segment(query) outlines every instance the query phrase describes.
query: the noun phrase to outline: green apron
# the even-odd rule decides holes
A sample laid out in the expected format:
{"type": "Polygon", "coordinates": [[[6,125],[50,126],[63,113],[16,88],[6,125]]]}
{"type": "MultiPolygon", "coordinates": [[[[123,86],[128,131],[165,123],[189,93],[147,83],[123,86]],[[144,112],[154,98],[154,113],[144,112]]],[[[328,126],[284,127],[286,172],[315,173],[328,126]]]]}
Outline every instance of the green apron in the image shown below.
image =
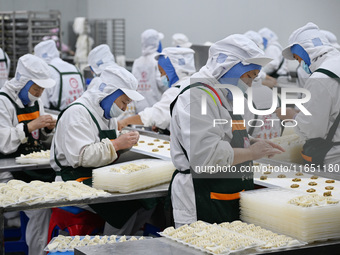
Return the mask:
{"type": "MultiPolygon", "coordinates": [[[[22,154],[26,155],[27,154],[43,150],[47,150],[40,140],[41,134],[41,130],[36,130],[34,135],[32,134],[33,132],[28,135],[28,141],[18,147],[17,151],[10,154],[4,154],[0,153],[0,158],[9,158],[18,157],[22,154]]],[[[16,171],[12,172],[13,177],[22,181],[29,182],[33,180],[39,180],[49,182],[54,181],[56,175],[54,169],[39,169],[41,170],[23,171],[16,171]]],[[[0,95],[7,97],[11,101],[15,108],[18,120],[18,122],[26,124],[40,116],[39,109],[39,105],[37,100],[33,106],[29,106],[21,108],[4,92],[0,92],[0,95]]]]}
{"type": "MultiPolygon", "coordinates": [[[[123,201],[108,203],[93,204],[89,205],[92,209],[106,221],[111,225],[116,228],[120,229],[125,223],[137,210],[143,206],[147,209],[151,209],[155,206],[154,201],[152,198],[148,204],[150,208],[146,207],[144,201],[139,200],[123,201]]],[[[92,186],[92,170],[95,168],[91,168],[81,167],[73,168],[70,166],[62,166],[54,154],[55,161],[57,165],[61,168],[61,176],[64,181],[70,180],[85,179],[83,183],[89,186],[92,186]]],[[[96,119],[90,111],[83,104],[79,103],[74,103],[69,106],[59,114],[58,120],[60,119],[65,110],[74,105],[81,105],[86,108],[92,119],[96,125],[98,129],[100,140],[105,138],[114,139],[116,138],[116,130],[101,130],[101,129],[96,119]]]]}
{"type": "MultiPolygon", "coordinates": [[[[235,220],[239,219],[239,192],[252,189],[254,188],[253,179],[253,173],[239,173],[237,178],[228,178],[228,173],[225,173],[226,176],[222,178],[202,178],[202,174],[199,175],[189,169],[183,171],[178,171],[177,169],[173,176],[173,179],[176,174],[187,174],[192,173],[195,196],[197,219],[212,223],[218,223],[235,220]]],[[[234,148],[244,148],[245,142],[248,138],[248,134],[245,127],[241,128],[237,128],[240,125],[235,125],[236,127],[233,131],[233,136],[230,144],[234,148]]],[[[217,92],[210,86],[200,83],[196,83],[185,88],[180,94],[181,94],[188,89],[199,86],[203,86],[212,90],[218,96],[217,92]]],[[[234,115],[230,110],[229,113],[233,121],[243,120],[240,115],[234,115]]],[[[236,168],[239,172],[241,165],[252,165],[252,161],[248,161],[241,164],[236,165],[236,168]]],[[[171,114],[178,97],[171,103],[171,114]]],[[[189,160],[186,150],[180,145],[186,158],[189,160]]],[[[169,188],[171,193],[171,183],[169,188]]]]}
{"type": "Polygon", "coordinates": [[[60,108],[62,96],[63,88],[63,75],[70,75],[75,74],[80,76],[82,82],[83,80],[82,74],[78,71],[79,72],[61,72],[54,66],[50,64],[49,66],[50,66],[56,70],[59,74],[60,80],[60,84],[59,93],[58,102],[57,106],[50,104],[50,109],[54,110],[61,111],[60,108]]]}

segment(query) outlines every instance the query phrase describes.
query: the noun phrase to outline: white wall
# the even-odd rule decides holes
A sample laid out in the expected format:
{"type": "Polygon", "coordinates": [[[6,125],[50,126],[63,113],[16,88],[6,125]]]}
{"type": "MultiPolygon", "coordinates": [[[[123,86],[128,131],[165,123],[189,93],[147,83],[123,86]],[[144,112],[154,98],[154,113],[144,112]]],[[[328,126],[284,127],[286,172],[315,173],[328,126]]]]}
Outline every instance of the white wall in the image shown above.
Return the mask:
{"type": "Polygon", "coordinates": [[[209,41],[215,42],[233,33],[243,33],[251,29],[256,31],[265,26],[276,32],[282,45],[286,46],[289,35],[297,28],[304,25],[309,21],[316,23],[320,28],[332,31],[340,39],[340,32],[338,26],[340,22],[340,0],[214,0],[0,0],[0,11],[15,10],[40,10],[59,9],[62,14],[62,27],[64,31],[64,40],[68,37],[67,24],[77,16],[86,16],[90,19],[119,18],[124,18],[126,22],[126,52],[127,58],[137,58],[140,54],[140,35],[145,29],[153,28],[164,33],[163,46],[171,46],[171,35],[177,32],[185,33],[193,43],[200,44],[209,41]]]}
{"type": "Polygon", "coordinates": [[[285,47],[289,36],[294,30],[310,21],[316,23],[320,28],[330,30],[340,39],[340,32],[339,30],[340,18],[339,12],[340,8],[340,0],[284,0],[94,0],[96,1],[88,0],[88,16],[90,19],[101,18],[125,18],[126,22],[126,50],[128,58],[137,58],[140,54],[140,35],[145,29],[153,28],[164,33],[166,38],[163,41],[163,46],[171,46],[171,37],[173,33],[180,32],[185,33],[193,43],[199,44],[208,41],[214,42],[225,37],[230,34],[235,33],[243,33],[250,29],[258,31],[262,27],[266,26],[276,32],[279,37],[281,44],[285,47]]]}

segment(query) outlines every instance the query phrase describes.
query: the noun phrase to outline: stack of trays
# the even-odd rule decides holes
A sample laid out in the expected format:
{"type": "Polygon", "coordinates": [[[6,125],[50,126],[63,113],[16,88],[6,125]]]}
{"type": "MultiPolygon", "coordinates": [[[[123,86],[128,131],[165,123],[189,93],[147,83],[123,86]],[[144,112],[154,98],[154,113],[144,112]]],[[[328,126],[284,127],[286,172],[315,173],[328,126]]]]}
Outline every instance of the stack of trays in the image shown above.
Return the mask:
{"type": "Polygon", "coordinates": [[[93,170],[93,187],[97,189],[101,189],[113,192],[117,192],[126,193],[143,189],[165,183],[170,181],[175,168],[171,161],[168,161],[156,159],[139,159],[141,160],[136,160],[119,164],[112,165],[96,169],[93,170]]]}
{"type": "Polygon", "coordinates": [[[333,238],[340,238],[340,207],[339,200],[330,197],[326,197],[315,194],[308,194],[306,195],[296,191],[285,189],[275,188],[277,189],[260,189],[252,191],[242,192],[240,201],[241,219],[246,222],[250,222],[276,232],[285,234],[296,238],[303,241],[309,242],[332,239],[333,238]]]}

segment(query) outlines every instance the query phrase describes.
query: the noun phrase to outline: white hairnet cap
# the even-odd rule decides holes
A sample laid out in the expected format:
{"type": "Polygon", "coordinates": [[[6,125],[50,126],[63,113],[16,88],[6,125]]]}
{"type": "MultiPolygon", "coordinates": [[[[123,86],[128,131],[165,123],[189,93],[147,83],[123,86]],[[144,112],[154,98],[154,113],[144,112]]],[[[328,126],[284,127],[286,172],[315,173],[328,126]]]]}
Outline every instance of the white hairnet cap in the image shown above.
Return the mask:
{"type": "Polygon", "coordinates": [[[103,93],[107,92],[108,94],[112,93],[118,89],[122,90],[130,99],[137,101],[144,99],[144,98],[141,94],[136,91],[138,87],[138,82],[134,76],[128,71],[125,69],[121,67],[116,68],[118,67],[109,66],[102,72],[100,77],[103,83],[107,85],[109,85],[107,89],[111,90],[113,91],[102,91],[103,93]]]}
{"type": "Polygon", "coordinates": [[[262,37],[259,33],[252,30],[250,30],[243,34],[246,36],[257,44],[259,48],[260,47],[263,51],[264,46],[263,45],[263,41],[262,37]]]}
{"type": "Polygon", "coordinates": [[[34,48],[34,55],[42,59],[48,64],[50,63],[52,59],[59,57],[59,52],[57,48],[56,44],[54,40],[48,40],[38,43],[34,48]]]}
{"type": "Polygon", "coordinates": [[[324,34],[330,43],[331,44],[335,47],[335,48],[340,49],[340,46],[337,41],[337,37],[331,32],[326,30],[320,30],[320,32],[324,34]]]}
{"type": "Polygon", "coordinates": [[[164,39],[164,35],[153,29],[147,29],[141,34],[142,52],[143,55],[147,55],[153,53],[158,49],[160,40],[164,39]]]}
{"type": "Polygon", "coordinates": [[[196,72],[194,58],[194,53],[195,53],[192,49],[188,48],[174,47],[168,47],[163,49],[163,51],[159,54],[155,56],[155,59],[158,60],[159,56],[162,55],[169,58],[170,61],[174,68],[177,75],[179,79],[189,76],[196,72]]]}
{"type": "Polygon", "coordinates": [[[94,72],[98,75],[100,75],[105,68],[109,66],[116,66],[114,55],[111,53],[110,48],[107,44],[102,44],[98,46],[91,50],[88,56],[88,61],[90,66],[94,72]]]}
{"type": "Polygon", "coordinates": [[[190,43],[188,38],[185,34],[179,33],[175,33],[172,37],[172,45],[176,47],[178,47],[176,46],[190,48],[192,45],[191,41],[190,43]]]}
{"type": "Polygon", "coordinates": [[[208,60],[206,66],[211,72],[214,78],[218,79],[235,65],[240,62],[245,65],[250,64],[255,64],[263,66],[273,60],[265,56],[264,52],[257,46],[254,42],[244,35],[239,34],[235,34],[227,37],[213,44],[209,49],[209,55],[208,60]]]}
{"type": "Polygon", "coordinates": [[[34,83],[43,88],[50,88],[54,86],[55,86],[56,82],[52,79],[50,77],[48,65],[41,59],[33,55],[29,54],[25,54],[25,55],[19,58],[16,70],[15,77],[15,78],[18,82],[23,81],[26,83],[31,79],[34,83]]]}
{"type": "Polygon", "coordinates": [[[295,44],[299,44],[301,46],[305,49],[307,53],[310,53],[311,49],[321,45],[330,45],[329,41],[327,39],[320,31],[318,26],[311,22],[310,22],[305,25],[306,26],[301,27],[293,32],[290,36],[288,42],[289,45],[282,51],[282,55],[286,58],[290,60],[294,60],[294,58],[290,48],[295,44]]]}
{"type": "Polygon", "coordinates": [[[258,32],[260,35],[268,40],[269,41],[267,42],[272,41],[278,40],[278,36],[273,31],[266,27],[263,28],[258,31],[258,32]]]}

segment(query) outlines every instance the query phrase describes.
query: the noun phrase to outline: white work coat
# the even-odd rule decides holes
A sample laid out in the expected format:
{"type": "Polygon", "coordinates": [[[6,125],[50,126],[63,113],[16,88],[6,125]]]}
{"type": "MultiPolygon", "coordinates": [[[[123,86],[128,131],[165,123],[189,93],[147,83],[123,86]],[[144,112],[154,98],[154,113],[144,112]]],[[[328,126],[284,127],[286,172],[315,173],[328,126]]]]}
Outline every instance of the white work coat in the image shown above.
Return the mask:
{"type": "MultiPolygon", "coordinates": [[[[232,165],[234,158],[234,151],[230,144],[232,137],[232,128],[230,124],[220,125],[213,127],[213,119],[225,119],[231,122],[231,117],[228,110],[232,111],[232,103],[226,99],[227,90],[215,88],[221,99],[223,106],[218,103],[216,105],[210,96],[207,96],[207,115],[201,116],[201,103],[202,95],[207,94],[202,90],[197,88],[193,88],[186,91],[179,96],[172,113],[170,129],[171,158],[176,168],[181,171],[185,171],[191,167],[189,162],[181,149],[181,145],[184,147],[191,162],[195,162],[195,165],[207,166],[224,165],[232,165]]],[[[192,174],[182,174],[178,173],[175,177],[172,184],[171,195],[173,210],[174,220],[177,226],[183,224],[189,224],[197,220],[195,197],[192,178],[192,174]]],[[[219,83],[211,75],[204,66],[200,71],[192,76],[195,82],[201,81],[212,86],[219,83]],[[207,79],[200,79],[200,77],[210,77],[207,79]]],[[[181,92],[187,84],[183,84],[180,89],[181,92]]]]}
{"type": "MultiPolygon", "coordinates": [[[[110,140],[107,138],[100,140],[98,133],[98,129],[87,110],[82,105],[75,105],[66,110],[58,122],[55,135],[52,142],[51,149],[51,155],[50,162],[53,169],[57,171],[61,171],[54,159],[54,155],[56,152],[57,158],[62,166],[71,166],[75,168],[79,166],[90,167],[100,167],[111,163],[118,157],[110,140]]],[[[101,129],[104,130],[116,129],[117,123],[114,118],[108,119],[104,118],[104,112],[98,103],[106,96],[92,89],[85,92],[82,97],[75,101],[84,104],[94,116],[99,124],[101,129]]]]}
{"type": "MultiPolygon", "coordinates": [[[[4,154],[9,154],[17,151],[20,145],[27,142],[27,138],[24,131],[24,123],[19,123],[15,107],[11,101],[6,97],[1,95],[0,100],[0,152],[4,154]]],[[[21,84],[15,79],[6,82],[4,86],[1,90],[1,92],[4,92],[11,97],[11,99],[21,108],[25,108],[21,100],[18,96],[18,94],[25,84],[21,84]]],[[[41,116],[45,114],[43,105],[42,101],[38,98],[39,108],[39,112],[41,116]]],[[[41,128],[42,141],[46,140],[49,136],[53,135],[52,133],[48,134],[44,131],[44,128],[41,128]]],[[[36,133],[38,132],[32,131],[36,133]]]]}
{"type": "Polygon", "coordinates": [[[0,48],[0,88],[2,88],[5,83],[8,79],[8,77],[10,69],[10,59],[6,53],[0,48]]]}
{"type": "Polygon", "coordinates": [[[264,50],[266,57],[272,58],[273,60],[263,67],[263,71],[268,74],[269,74],[277,70],[279,70],[276,72],[280,75],[287,75],[288,71],[287,63],[284,59],[282,55],[282,48],[280,44],[276,41],[270,41],[272,42],[268,42],[268,47],[264,50]],[[285,61],[283,63],[280,68],[281,61],[285,61]]]}
{"type": "MultiPolygon", "coordinates": [[[[46,108],[50,108],[50,104],[57,108],[58,103],[60,90],[61,86],[60,71],[61,73],[68,72],[79,72],[79,70],[73,65],[64,61],[58,57],[57,58],[52,59],[49,66],[50,70],[51,78],[56,81],[56,86],[51,88],[47,89],[43,92],[42,99],[46,108]],[[54,66],[58,71],[51,67],[54,66]]],[[[62,91],[60,109],[61,110],[65,109],[69,105],[77,99],[83,94],[84,90],[84,84],[82,78],[80,74],[62,74],[62,91]]]]}
{"type": "MultiPolygon", "coordinates": [[[[330,128],[338,115],[340,111],[340,84],[333,79],[322,73],[314,72],[316,69],[321,68],[326,69],[334,73],[340,77],[340,68],[339,64],[340,58],[340,52],[335,49],[328,49],[327,53],[324,54],[317,58],[317,60],[311,63],[310,68],[312,74],[305,84],[304,88],[308,89],[311,94],[311,99],[303,106],[312,114],[311,116],[305,115],[301,111],[295,118],[298,124],[295,128],[295,130],[304,140],[321,137],[322,138],[326,138],[330,128]]],[[[334,146],[327,154],[325,158],[325,164],[340,164],[340,146],[334,146]]],[[[335,142],[340,142],[340,125],[338,127],[332,141],[335,142]]]]}
{"type": "Polygon", "coordinates": [[[172,85],[172,87],[165,91],[161,98],[159,102],[155,103],[152,107],[147,107],[141,112],[139,114],[144,125],[145,126],[150,127],[155,126],[162,129],[166,129],[170,130],[170,122],[171,118],[170,113],[170,105],[172,102],[180,92],[180,88],[175,86],[180,85],[186,80],[190,78],[184,78],[172,85]]]}
{"type": "Polygon", "coordinates": [[[138,82],[138,87],[137,91],[145,97],[143,100],[136,102],[136,112],[138,113],[143,110],[147,107],[151,107],[160,100],[163,93],[168,88],[161,83],[160,77],[160,73],[158,69],[158,65],[155,59],[156,52],[150,54],[137,58],[134,62],[132,68],[132,73],[136,78],[138,82]]]}

